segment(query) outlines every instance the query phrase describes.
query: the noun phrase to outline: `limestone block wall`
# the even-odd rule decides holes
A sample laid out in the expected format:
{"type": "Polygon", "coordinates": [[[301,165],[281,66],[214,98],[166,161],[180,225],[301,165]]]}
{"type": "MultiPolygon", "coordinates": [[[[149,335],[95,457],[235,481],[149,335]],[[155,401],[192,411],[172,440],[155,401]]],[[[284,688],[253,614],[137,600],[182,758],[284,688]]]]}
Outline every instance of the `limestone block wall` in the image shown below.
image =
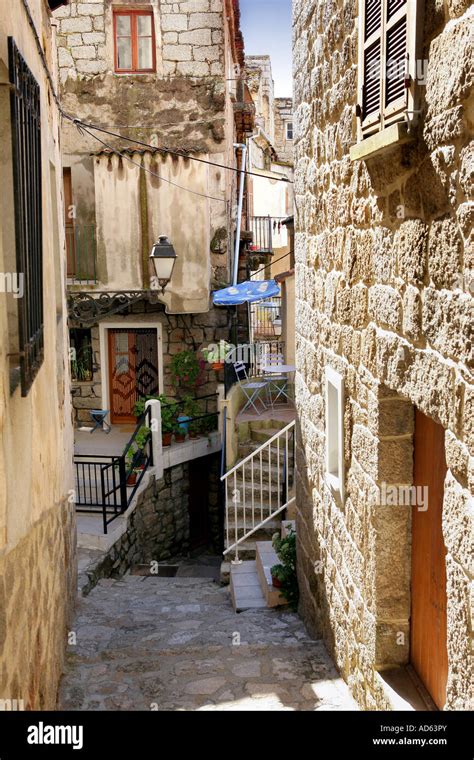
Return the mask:
{"type": "Polygon", "coordinates": [[[75,517],[71,503],[66,501],[49,509],[9,554],[0,557],[0,699],[21,699],[25,710],[51,710],[56,708],[57,691],[64,661],[64,650],[76,596],[76,544],[75,517]]]}
{"type": "Polygon", "coordinates": [[[275,138],[274,145],[277,155],[279,161],[290,164],[293,164],[293,140],[287,139],[287,130],[286,126],[289,122],[293,123],[293,102],[292,98],[286,97],[275,98],[274,105],[275,138]]]}
{"type": "Polygon", "coordinates": [[[356,142],[357,62],[357,5],[354,0],[294,1],[295,162],[296,226],[296,320],[297,404],[299,425],[297,494],[301,612],[310,627],[322,631],[340,669],[362,707],[372,710],[388,706],[376,674],[379,668],[407,661],[409,654],[411,531],[411,508],[377,508],[370,499],[370,489],[382,483],[411,483],[413,454],[413,412],[415,407],[444,426],[448,473],[445,484],[442,531],[447,549],[448,645],[449,670],[446,709],[466,709],[472,702],[474,484],[473,281],[474,158],[471,42],[474,19],[469,2],[425,3],[422,56],[427,60],[426,84],[421,91],[421,113],[413,141],[367,160],[351,162],[348,148],[356,142]],[[328,366],[343,374],[345,385],[344,428],[345,499],[341,503],[326,489],[324,368],[328,366]]]}
{"type": "MultiPolygon", "coordinates": [[[[179,75],[197,77],[219,75],[224,74],[223,29],[223,0],[185,0],[181,2],[169,3],[150,0],[141,7],[154,10],[158,68],[164,76],[179,75]]],[[[91,75],[113,71],[112,0],[93,0],[89,2],[71,0],[68,6],[59,9],[53,13],[59,24],[58,59],[61,80],[65,81],[69,77],[75,78],[80,74],[91,75]]]]}

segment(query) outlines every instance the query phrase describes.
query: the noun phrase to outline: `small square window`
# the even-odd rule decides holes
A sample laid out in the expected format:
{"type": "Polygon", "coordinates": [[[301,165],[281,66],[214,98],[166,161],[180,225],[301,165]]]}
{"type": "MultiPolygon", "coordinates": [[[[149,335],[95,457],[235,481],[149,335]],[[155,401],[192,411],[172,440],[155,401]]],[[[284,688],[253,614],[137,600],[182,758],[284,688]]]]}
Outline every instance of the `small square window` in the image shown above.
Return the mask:
{"type": "Polygon", "coordinates": [[[291,122],[287,122],[286,125],[286,139],[289,140],[293,140],[294,136],[293,129],[293,123],[291,122]]]}
{"type": "Polygon", "coordinates": [[[344,440],[343,429],[344,407],[344,378],[330,367],[326,367],[325,374],[326,402],[326,480],[332,491],[337,493],[343,501],[344,495],[344,440]]]}
{"type": "Polygon", "coordinates": [[[141,73],[152,72],[156,71],[155,56],[155,37],[152,11],[134,10],[114,11],[115,71],[121,73],[131,73],[136,72],[141,73]]]}

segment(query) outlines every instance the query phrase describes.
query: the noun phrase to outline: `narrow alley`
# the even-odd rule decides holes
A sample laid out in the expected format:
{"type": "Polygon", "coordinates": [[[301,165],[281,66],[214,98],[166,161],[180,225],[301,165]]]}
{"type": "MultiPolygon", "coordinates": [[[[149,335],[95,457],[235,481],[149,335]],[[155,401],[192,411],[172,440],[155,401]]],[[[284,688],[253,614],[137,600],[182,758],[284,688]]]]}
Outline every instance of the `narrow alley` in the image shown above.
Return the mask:
{"type": "Polygon", "coordinates": [[[236,615],[232,609],[228,589],[207,578],[181,578],[126,576],[120,580],[101,580],[88,596],[80,598],[74,629],[78,642],[68,650],[66,670],[60,693],[60,709],[72,710],[357,710],[344,681],[339,677],[321,641],[312,641],[297,614],[280,610],[249,610],[236,615]]]}

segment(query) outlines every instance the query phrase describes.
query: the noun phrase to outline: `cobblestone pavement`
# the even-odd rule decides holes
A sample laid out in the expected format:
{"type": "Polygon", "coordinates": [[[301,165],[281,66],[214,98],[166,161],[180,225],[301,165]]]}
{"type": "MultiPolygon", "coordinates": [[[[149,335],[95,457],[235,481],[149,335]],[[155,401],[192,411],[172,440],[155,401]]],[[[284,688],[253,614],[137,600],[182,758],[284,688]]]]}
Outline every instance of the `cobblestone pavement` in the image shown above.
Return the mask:
{"type": "Polygon", "coordinates": [[[287,611],[275,610],[257,610],[234,614],[227,589],[206,578],[168,578],[127,576],[120,580],[101,580],[88,597],[80,598],[74,627],[78,642],[68,650],[66,670],[61,687],[59,708],[69,710],[336,710],[357,710],[344,682],[339,677],[322,643],[310,639],[297,615],[287,611]]]}

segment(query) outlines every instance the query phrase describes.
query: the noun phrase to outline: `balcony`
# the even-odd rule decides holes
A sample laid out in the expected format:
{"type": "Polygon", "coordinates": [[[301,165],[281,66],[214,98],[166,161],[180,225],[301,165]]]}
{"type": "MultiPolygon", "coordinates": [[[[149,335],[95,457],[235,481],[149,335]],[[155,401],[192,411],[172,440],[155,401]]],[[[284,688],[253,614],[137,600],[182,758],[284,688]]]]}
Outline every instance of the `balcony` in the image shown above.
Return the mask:
{"type": "Polygon", "coordinates": [[[249,256],[248,258],[250,271],[254,271],[262,265],[269,264],[274,251],[288,246],[289,240],[287,229],[283,222],[286,217],[260,216],[250,217],[250,231],[252,235],[252,241],[249,247],[249,256]]]}
{"type": "Polygon", "coordinates": [[[67,267],[67,285],[95,285],[97,282],[96,257],[96,246],[95,225],[67,224],[65,229],[66,239],[67,267]]]}

